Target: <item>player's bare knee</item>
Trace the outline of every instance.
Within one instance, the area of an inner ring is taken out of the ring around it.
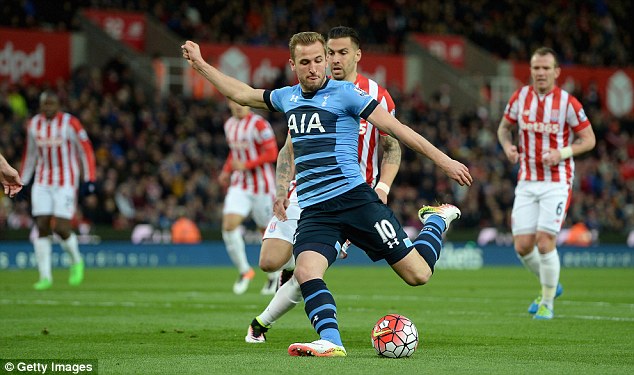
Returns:
[[[305,282],[310,280],[318,278],[318,276],[308,267],[296,267],[294,271],[294,275],[296,279],[300,285]]]
[[[548,253],[552,251],[556,248],[556,243],[553,239],[553,241],[547,240],[543,240],[545,241],[538,241],[537,245],[539,253],[544,254]]]
[[[262,271],[267,272],[273,272],[279,270],[283,264],[279,264],[279,262],[273,257],[263,257],[261,256],[259,260],[259,266]]]
[[[527,240],[526,239],[522,240],[516,239],[514,243],[515,250],[519,255],[524,256],[532,252],[534,248],[536,242]]]
[[[418,286],[427,284],[429,281],[432,275],[431,270],[427,271],[423,271],[416,274],[415,282],[414,286]]]
[[[407,275],[403,278],[406,283],[411,286],[419,286],[424,285],[428,282],[432,275],[431,270],[418,270]]]
[[[239,225],[239,223],[237,224],[231,223],[227,223],[223,222],[222,225],[222,230],[226,232],[230,232],[236,229]]]

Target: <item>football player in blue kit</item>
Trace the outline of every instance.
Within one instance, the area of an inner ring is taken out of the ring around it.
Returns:
[[[198,44],[188,40],[182,47],[183,56],[194,69],[214,85],[223,95],[236,102],[250,107],[285,113],[294,152],[299,205],[303,209],[295,236],[293,251],[296,260],[295,277],[300,285],[305,304],[305,311],[320,339],[309,343],[293,343],[288,348],[289,355],[335,357],[347,355],[341,339],[338,326],[335,301],[323,279],[325,272],[336,259],[346,238],[365,251],[373,261],[384,259],[407,284],[414,286],[426,284],[431,277],[442,248],[442,234],[453,220],[459,218],[460,210],[453,205],[425,206],[418,212],[424,227],[412,243],[389,207],[383,204],[359,173],[358,160],[358,139],[359,119],[363,118],[402,142],[415,151],[429,158],[451,178],[461,185],[471,185],[472,178],[467,167],[443,153],[423,137],[398,121],[373,98],[350,82],[331,80],[326,75],[326,42],[321,34],[314,32],[301,32],[293,36],[289,43],[291,69],[296,72],[300,84],[275,90],[254,89],[245,83],[224,74],[203,60]]]

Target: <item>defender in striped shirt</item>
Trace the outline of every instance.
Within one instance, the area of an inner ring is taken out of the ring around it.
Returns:
[[[60,111],[60,102],[56,94],[51,91],[44,91],[40,97],[41,113],[34,116],[27,124],[26,145],[21,167],[22,181],[27,184],[33,179],[31,194],[31,207],[38,231],[38,238],[33,241],[39,272],[39,280],[33,287],[38,290],[45,290],[52,286],[52,267],[51,263],[52,241],[51,235],[55,232],[61,237],[60,245],[70,255],[71,261],[69,280],[69,285],[80,285],[83,279],[84,265],[79,249],[77,237],[71,227],[71,220],[75,214],[80,177],[89,184],[89,193],[94,192],[94,184],[96,177],[96,164],[92,145],[79,120],[70,114]],[[55,227],[51,226],[54,218]]]
[[[223,124],[227,143],[230,150],[219,178],[219,182],[228,189],[223,208],[222,235],[228,254],[240,273],[233,287],[233,293],[243,295],[255,273],[248,263],[245,250],[245,243],[239,227],[247,216],[251,215],[259,230],[263,231],[272,213],[275,185],[275,174],[273,164],[277,157],[278,151],[275,135],[268,121],[251,111],[248,106],[243,106],[231,100],[228,103],[232,116]],[[270,272],[268,276],[268,280],[261,291],[264,294],[274,294],[280,272]]]
[[[555,52],[549,48],[543,47],[536,50],[531,58],[530,64],[532,83],[517,90],[508,103],[498,129],[498,138],[510,163],[519,163],[518,181],[512,214],[512,228],[515,250],[523,264],[540,278],[541,293],[527,309],[537,319],[553,319],[554,300],[563,290],[559,283],[560,262],[556,247],[556,238],[564,221],[570,201],[574,169],[573,155],[579,155],[594,148],[596,141],[591,125],[579,101],[567,92],[554,84],[561,71]],[[512,131],[515,127],[519,132],[518,146],[513,143]]]
[[[359,119],[364,118],[382,130],[398,139],[417,152],[430,158],[451,178],[462,185],[471,185],[472,179],[466,166],[449,157],[412,129],[402,124],[379,105],[376,100],[350,82],[334,81],[326,77],[326,42],[321,34],[314,32],[303,32],[294,35],[289,43],[291,69],[296,72],[300,84],[271,91],[256,89],[224,74],[204,61],[197,43],[188,40],[182,47],[183,57],[224,95],[241,104],[285,113],[293,144],[299,203],[303,209],[294,241],[294,253],[296,260],[295,276],[300,286],[305,303],[305,311],[320,339],[309,343],[294,343],[289,346],[288,353],[293,356],[315,356],[334,357],[347,355],[340,336],[334,297],[323,280],[324,273],[336,259],[346,238],[363,250],[375,261],[384,259],[407,284],[414,286],[426,284],[431,276],[442,247],[442,234],[453,220],[461,215],[456,206],[424,207],[418,212],[424,227],[413,244],[389,207],[384,205],[359,172],[358,161],[358,141]]]

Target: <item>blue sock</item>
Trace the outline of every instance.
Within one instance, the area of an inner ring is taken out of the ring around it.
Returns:
[[[316,332],[320,335],[320,338],[331,342],[339,346],[343,346],[339,332],[336,314],[336,305],[333,297],[322,279],[312,279],[300,285],[305,304],[305,311]]]
[[[444,221],[439,215],[432,215],[427,220],[423,228],[416,239],[413,244],[416,249],[419,253],[427,262],[433,272],[436,263],[440,256],[442,248],[442,234],[446,226]]]

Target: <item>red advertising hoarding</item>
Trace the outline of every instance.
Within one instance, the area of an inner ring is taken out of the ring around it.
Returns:
[[[285,76],[284,84],[292,84],[296,83],[295,73],[290,72],[289,63],[289,49],[281,47],[268,47],[240,46],[220,44],[202,43],[201,52],[206,61],[220,69],[222,72],[258,88],[267,87],[272,88],[276,80],[281,74]],[[403,90],[404,86],[405,59],[401,56],[381,54],[364,53],[359,64],[359,72],[373,79],[383,86],[387,87],[395,86]],[[192,94],[198,98],[209,96],[215,93],[213,87],[201,76],[190,69],[187,79],[192,88]]]
[[[557,85],[565,89],[570,92],[575,88],[580,88],[584,94],[591,83],[596,83],[603,107],[615,116],[619,117],[629,115],[634,115],[634,68],[619,69],[615,68],[607,68],[576,66],[565,66],[561,68],[561,73],[557,80]],[[513,63],[513,74],[516,79],[523,84],[528,84],[530,81],[530,65],[527,63]],[[578,97],[579,100],[583,101],[583,97]]]
[[[144,51],[146,32],[147,27],[144,13],[134,12],[108,11],[102,10],[84,10],[84,15],[98,25],[113,38],[124,42],[131,47],[139,51]]]
[[[12,82],[31,82],[36,83],[53,82],[59,78],[69,79],[71,69],[70,54],[71,34],[63,32],[46,32],[7,28],[0,28],[0,79]]]

